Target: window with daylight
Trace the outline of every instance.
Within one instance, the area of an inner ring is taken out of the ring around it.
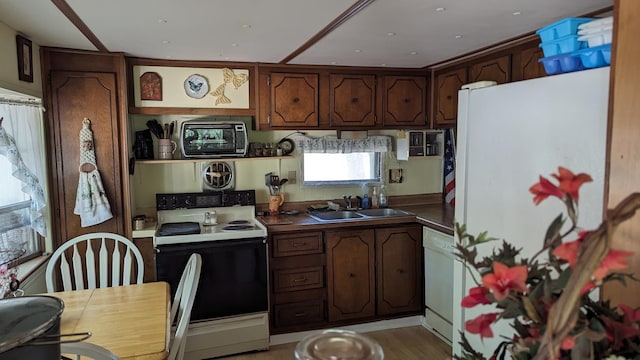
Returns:
[[[303,185],[334,184],[352,184],[375,183],[382,182],[383,154],[391,150],[391,139],[387,136],[369,136],[362,139],[339,139],[335,137],[306,138],[299,141],[298,145],[303,155],[302,163]]]
[[[305,185],[330,184],[355,184],[375,182],[381,182],[381,157],[379,152],[359,152],[357,153],[336,154],[326,153],[305,153],[303,157],[303,176]]]
[[[46,234],[46,196],[42,185],[46,178],[44,156],[42,109],[40,99],[35,99],[0,88],[0,189],[0,259],[0,266],[5,265],[11,267],[42,254],[44,241]]]
[[[40,242],[36,232],[30,225],[30,216],[31,200],[30,196],[21,190],[22,183],[12,175],[12,165],[9,161],[6,156],[0,155],[0,186],[4,189],[0,193],[0,265],[5,264],[9,264],[26,260],[31,257],[40,253]]]

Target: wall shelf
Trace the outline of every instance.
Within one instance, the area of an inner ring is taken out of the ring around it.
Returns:
[[[136,160],[135,163],[138,164],[173,164],[196,163],[218,161],[227,162],[236,161],[259,160],[291,159],[295,157],[289,155],[287,156],[281,156],[261,157],[227,158],[205,158],[183,159],[169,159],[141,160]]]

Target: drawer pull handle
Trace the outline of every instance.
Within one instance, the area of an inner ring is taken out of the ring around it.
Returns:
[[[351,278],[355,278],[356,276],[357,275],[353,273],[349,273],[349,277]]]
[[[307,278],[303,277],[304,278],[293,279],[293,282],[303,282],[307,281]]]
[[[400,268],[396,270],[399,272],[398,273],[402,274],[406,272],[404,269]]]
[[[293,242],[292,247],[296,248],[294,247],[299,247],[304,246],[307,244],[305,243],[294,243]]]
[[[293,316],[298,317],[304,317],[308,315],[304,312],[302,313],[297,313]]]

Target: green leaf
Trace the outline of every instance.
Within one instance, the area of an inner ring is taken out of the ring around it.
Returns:
[[[554,248],[559,245],[561,240],[560,231],[565,222],[564,218],[562,213],[556,217],[549,226],[545,235],[545,240],[543,245],[545,248],[548,247]]]

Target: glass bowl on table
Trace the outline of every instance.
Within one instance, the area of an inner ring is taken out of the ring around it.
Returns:
[[[384,360],[384,354],[380,345],[374,340],[369,337],[353,331],[336,329],[328,329],[315,334],[312,334],[302,339],[297,345],[295,349],[295,360]]]

